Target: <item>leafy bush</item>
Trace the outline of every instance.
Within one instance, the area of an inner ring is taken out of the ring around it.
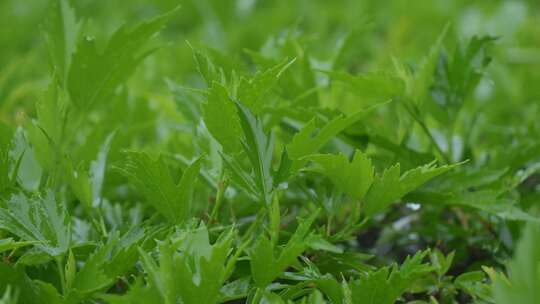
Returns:
[[[335,304],[450,303],[540,303],[540,90],[540,5],[535,1],[240,1],[185,1],[180,8],[175,1],[127,1],[7,0],[0,2],[0,236],[0,303],[331,303]]]

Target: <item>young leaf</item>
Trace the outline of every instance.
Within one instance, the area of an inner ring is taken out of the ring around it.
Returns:
[[[136,229],[130,231],[120,238],[117,233],[112,234],[105,244],[99,245],[97,248],[86,260],[83,266],[74,276],[68,297],[83,296],[87,296],[97,291],[102,290],[112,285],[117,279],[117,277],[121,275],[136,263],[138,257],[137,244],[143,237],[144,230],[140,229]]]
[[[374,173],[374,169],[369,158],[359,150],[356,150],[352,162],[348,161],[345,155],[341,154],[337,155],[327,154],[312,155],[306,158],[316,164],[314,167],[308,169],[311,170],[322,173],[330,178],[334,185],[355,199],[362,199],[367,192],[373,180]]]
[[[62,83],[65,79],[70,62],[76,46],[76,42],[81,25],[77,20],[73,9],[66,0],[53,0],[51,2],[47,17],[44,24],[44,35],[53,69],[57,70]]]
[[[414,285],[416,280],[426,275],[432,269],[429,265],[421,263],[428,251],[416,253],[413,257],[407,257],[406,261],[398,268],[395,264],[392,268],[386,267],[381,268],[378,270],[369,272],[358,280],[349,283],[352,294],[352,303],[363,304],[394,304],[403,293]]]
[[[401,78],[392,75],[388,73],[379,72],[375,73],[369,73],[357,75],[353,75],[343,72],[330,72],[331,78],[335,81],[346,84],[354,94],[370,102],[379,102],[388,100],[396,96],[403,95],[405,88],[405,86]]]
[[[230,99],[226,88],[219,84],[214,82],[208,92],[208,98],[206,103],[203,103],[203,117],[206,127],[215,139],[222,145],[224,152],[228,154],[233,153],[238,153],[241,149],[240,139],[242,135],[242,130],[239,117],[234,102]]]
[[[148,276],[147,286],[132,288],[125,296],[105,296],[113,303],[141,303],[141,299],[153,300],[145,303],[163,303],[168,304],[183,303],[187,304],[216,303],[220,297],[220,289],[224,283],[226,272],[226,265],[233,236],[232,231],[225,233],[215,244],[210,244],[206,227],[202,226],[193,231],[182,232],[179,237],[162,242],[159,246],[158,264],[145,250],[139,249],[142,259],[142,265]]]
[[[237,99],[251,110],[255,114],[259,114],[263,106],[262,102],[263,98],[277,83],[281,74],[296,60],[294,59],[290,61],[284,61],[274,66],[263,72],[258,72],[250,79],[242,78],[237,89]]]
[[[191,210],[193,193],[198,177],[202,158],[195,160],[184,172],[180,181],[176,183],[170,173],[169,169],[161,157],[154,161],[146,152],[137,152],[133,151],[127,153],[127,160],[124,166],[120,170],[130,181],[144,196],[147,202],[172,223],[178,224],[188,219]]]
[[[264,288],[276,278],[301,255],[308,246],[309,240],[308,234],[310,233],[309,229],[317,217],[320,212],[316,211],[308,219],[299,219],[299,224],[295,232],[277,256],[275,254],[276,249],[272,245],[269,239],[264,236],[260,236],[250,254],[250,263],[252,275],[257,287]]]
[[[34,247],[47,254],[52,257],[61,257],[67,252],[70,246],[71,232],[70,218],[63,203],[57,200],[53,192],[49,191],[44,197],[28,197],[22,193],[13,195],[4,208],[0,208],[0,228],[7,230],[25,241],[34,242]]]
[[[10,158],[9,152],[11,148],[12,143],[13,134],[12,130],[6,125],[0,122],[0,193],[12,184],[10,170],[10,164],[13,162]]]
[[[22,267],[14,267],[3,262],[0,262],[0,294],[7,294],[6,290],[12,288],[18,295],[18,301],[14,303],[31,303],[44,304],[49,303],[42,299],[36,286],[32,280],[28,276]]]
[[[199,72],[206,82],[207,86],[213,86],[213,82],[221,83],[222,75],[222,70],[216,67],[209,56],[198,49],[190,45],[191,49],[192,49],[193,55],[195,61]]]
[[[16,249],[22,247],[28,246],[33,244],[33,242],[18,242],[16,241],[12,238],[8,238],[4,239],[0,239],[0,253],[7,251]]]
[[[437,39],[434,45],[430,48],[429,52],[420,63],[414,77],[414,81],[411,88],[409,88],[411,96],[410,97],[415,103],[417,107],[420,107],[427,97],[434,78],[435,69],[436,69],[443,41],[450,26],[447,24]]]
[[[483,71],[489,64],[491,59],[487,54],[487,49],[497,38],[489,36],[478,37],[473,36],[466,44],[458,43],[453,55],[448,58],[443,57],[436,74],[434,78],[433,89],[433,97],[435,101],[434,105],[431,109],[435,117],[444,123],[454,122],[456,116],[464,104],[466,98],[470,95],[481,79],[483,75]]]
[[[67,112],[67,104],[63,92],[54,79],[53,79],[42,98],[36,104],[37,119],[28,124],[27,128],[30,141],[36,151],[36,157],[42,167],[51,173],[58,169],[58,165],[61,161],[60,158],[63,153],[63,147],[68,138],[64,135]]]
[[[354,124],[363,118],[368,111],[359,111],[347,117],[340,116],[329,122],[314,135],[313,134],[316,129],[315,119],[313,119],[306,124],[299,132],[295,134],[291,142],[287,146],[288,155],[294,160],[298,160],[304,157],[315,153],[318,151],[328,142],[334,137],[350,126]]]
[[[252,277],[256,285],[261,288],[265,287],[277,277],[280,273],[274,253],[274,249],[269,239],[265,236],[260,236],[256,242],[250,255],[250,263],[251,267]]]
[[[271,203],[271,197],[273,182],[271,168],[271,164],[273,153],[273,136],[267,136],[264,131],[261,121],[251,113],[251,111],[240,103],[236,103],[244,136],[241,142],[245,152],[250,162],[253,169],[254,181],[259,191],[259,195],[262,201],[267,205]]]
[[[91,162],[88,173],[85,168],[74,168],[71,159],[65,159],[68,183],[77,198],[88,208],[97,207],[101,203],[102,195],[102,190],[104,183],[107,160],[108,155],[112,141],[115,135],[114,131],[113,133],[109,134],[102,145],[95,160]]]
[[[81,109],[89,109],[96,103],[101,103],[106,101],[113,95],[116,88],[127,80],[141,61],[154,50],[145,48],[150,38],[162,29],[174,13],[176,9],[130,28],[124,26],[120,27],[109,40],[103,52],[99,52],[93,37],[84,37],[78,41],[76,50],[72,58],[68,73],[68,89],[71,99],[75,105]]]
[[[538,240],[540,236],[540,229],[538,223],[528,223],[524,229],[521,238],[518,243],[516,249],[513,259],[508,264],[508,282],[501,277],[496,277],[494,283],[493,292],[496,303],[501,304],[510,304],[515,303],[532,304],[537,303],[540,298],[540,264],[540,244]]]
[[[369,217],[382,210],[408,193],[414,190],[433,178],[450,170],[460,164],[446,165],[439,167],[435,167],[433,162],[426,165],[407,171],[400,178],[400,166],[397,164],[385,170],[382,175],[377,175],[374,180],[373,184],[367,193],[364,204],[364,213]]]

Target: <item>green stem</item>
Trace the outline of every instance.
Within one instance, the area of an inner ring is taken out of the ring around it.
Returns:
[[[330,236],[331,234],[331,230],[332,232],[331,228],[333,217],[332,215],[329,215],[327,219],[326,232],[326,236]]]
[[[423,131],[429,139],[432,144],[435,148],[440,157],[444,162],[448,164],[450,163],[450,159],[449,158],[442,150],[439,146],[435,139],[432,135],[424,121],[422,120],[420,116],[416,114],[420,111],[413,109],[411,109],[409,105],[408,107],[405,103],[404,106],[405,109],[413,119],[415,121],[418,123]]]
[[[227,180],[223,177],[218,184],[218,185],[215,202],[212,210],[210,215],[209,222],[210,224],[214,222],[214,221],[217,217],[218,213],[221,208],[222,203],[224,194],[228,184]]]
[[[63,259],[60,257],[59,257],[55,259],[56,261],[57,268],[60,278],[61,286],[62,290],[62,294],[66,295],[64,294],[67,292],[65,276],[64,269],[62,261]]]
[[[260,303],[260,301],[262,297],[263,294],[262,293],[260,288],[257,288],[254,296],[253,299],[252,303]]]
[[[449,158],[440,147],[437,143],[435,139],[432,135],[425,123],[421,120],[420,119],[416,119],[417,123],[418,122],[422,129],[429,139],[439,155],[445,163],[449,164],[451,162]]]

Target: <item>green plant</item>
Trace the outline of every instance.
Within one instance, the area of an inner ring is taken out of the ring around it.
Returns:
[[[536,85],[540,80],[538,3],[530,1],[492,2],[442,1],[412,3],[408,1],[185,1],[180,8],[175,1],[105,1],[31,0],[23,7],[14,0],[0,2],[0,173],[0,303],[349,303],[368,304],[537,303],[540,299],[539,207],[540,197],[540,96]],[[28,30],[41,23],[39,31]]]

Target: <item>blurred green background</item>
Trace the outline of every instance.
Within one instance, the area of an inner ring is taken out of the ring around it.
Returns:
[[[500,110],[501,119],[514,119],[518,121],[538,118],[538,101],[540,97],[540,7],[539,1],[357,1],[271,1],[241,0],[153,1],[95,1],[70,1],[75,8],[77,16],[86,20],[87,32],[94,34],[99,42],[106,39],[105,35],[124,23],[133,24],[143,19],[166,11],[180,4],[181,8],[160,38],[165,45],[139,69],[135,79],[145,79],[136,87],[154,93],[163,88],[165,77],[181,83],[191,83],[196,72],[190,49],[186,41],[196,45],[203,45],[218,49],[228,54],[241,54],[243,49],[258,50],[272,37],[278,37],[286,31],[300,32],[304,50],[314,59],[324,63],[338,44],[346,43],[337,66],[352,73],[382,69],[391,64],[391,56],[396,56],[405,62],[422,57],[447,22],[452,26],[444,44],[450,46],[458,40],[474,35],[488,34],[498,37],[494,63],[488,72],[492,82],[481,86],[478,93]],[[40,29],[48,4],[46,0],[2,0],[0,6],[0,120],[22,122],[38,96],[45,88],[49,76],[47,54]],[[521,117],[504,116],[507,107],[514,107],[535,101],[536,106]]]

